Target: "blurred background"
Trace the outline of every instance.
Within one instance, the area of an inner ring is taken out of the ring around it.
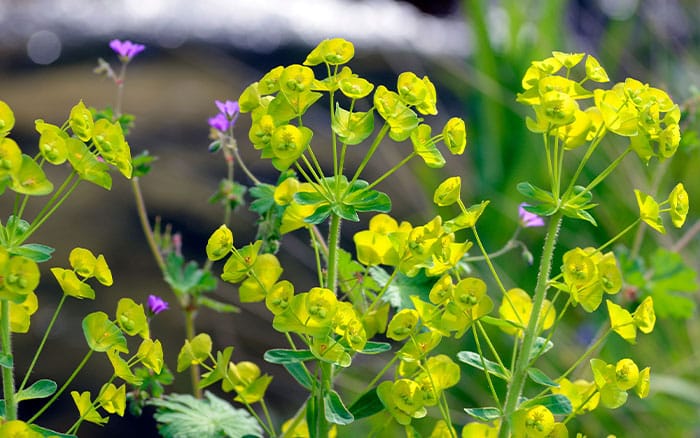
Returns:
[[[600,245],[638,215],[632,188],[666,195],[678,181],[683,181],[691,197],[691,210],[685,230],[645,235],[643,247],[677,249],[691,270],[700,268],[697,209],[700,195],[696,108],[700,81],[700,8],[695,0],[449,0],[270,0],[253,2],[238,0],[5,0],[0,3],[0,96],[15,112],[17,124],[11,136],[26,150],[36,150],[35,118],[60,125],[80,98],[89,106],[100,108],[114,104],[116,89],[111,81],[93,73],[99,57],[117,67],[117,58],[107,45],[112,38],[128,39],[148,46],[129,66],[123,109],[137,117],[129,139],[133,155],[147,149],[157,160],[151,173],[141,180],[148,212],[181,233],[185,258],[204,262],[206,238],[221,224],[222,208],[207,202],[226,172],[222,156],[208,153],[208,118],[216,114],[215,100],[236,99],[244,88],[275,66],[302,62],[310,50],[323,38],[342,37],[354,42],[357,56],[350,64],[354,71],[378,84],[394,87],[396,75],[407,70],[430,77],[437,87],[439,115],[428,121],[437,128],[453,115],[465,118],[468,128],[468,150],[463,157],[449,157],[445,169],[427,169],[417,161],[377,187],[393,197],[393,216],[417,223],[433,218],[432,187],[447,175],[461,175],[464,199],[474,203],[491,199],[479,232],[491,251],[505,244],[515,227],[520,196],[514,186],[521,181],[541,182],[545,171],[539,137],[528,132],[523,121],[529,110],[514,101],[529,62],[549,56],[552,50],[591,53],[597,57],[615,83],[631,76],[666,90],[684,109],[682,145],[672,164],[644,166],[636,157],[628,156],[618,174],[594,193],[601,206],[592,211],[600,226],[571,221],[563,230],[559,254],[572,246]],[[16,337],[18,371],[25,369],[61,294],[48,271],[50,266],[67,266],[69,250],[77,245],[105,255],[116,280],[113,288],[100,288],[95,302],[69,302],[34,375],[63,381],[87,350],[79,323],[86,313],[99,309],[113,314],[118,299],[125,295],[142,302],[153,292],[174,303],[142,236],[129,183],[115,176],[111,194],[85,183],[34,239],[56,248],[38,292],[41,306],[27,335]],[[685,290],[672,290],[671,295],[681,300],[685,311],[660,318],[653,334],[641,337],[635,348],[613,339],[601,354],[610,361],[629,356],[642,366],[652,364],[652,396],[642,401],[632,397],[624,407],[614,411],[601,409],[570,424],[588,436],[700,436],[700,326],[695,309],[697,276],[692,274]],[[252,360],[275,377],[267,396],[278,424],[293,414],[305,395],[280,367],[263,363],[262,354],[285,341],[270,326],[271,316],[262,305],[246,305],[234,316],[201,311],[196,329],[211,334],[216,347],[235,346],[233,361]],[[280,257],[287,277],[300,289],[314,285],[306,236],[293,234],[285,237]],[[456,425],[470,421],[461,410],[489,402],[481,377],[464,367],[462,382],[451,394]],[[558,333],[558,357],[543,357],[543,370],[563,370],[585,349],[586,326],[571,325]],[[173,308],[153,320],[152,333],[171,342],[166,347],[166,362],[173,370],[184,333],[182,314]],[[80,436],[121,436],[127,431],[157,437],[151,416],[114,418],[103,428],[85,423]],[[244,161],[264,182],[275,183],[278,173],[247,144],[248,117],[240,117],[236,130]],[[516,251],[496,260],[508,269],[508,286],[533,288],[536,272]],[[44,426],[64,431],[75,420],[75,409],[67,393],[61,404],[38,420]],[[79,390],[96,389],[110,376],[108,359],[96,355],[81,376]],[[255,216],[244,207],[237,211],[232,227],[237,245],[253,240]],[[368,171],[380,175],[405,155],[388,144]],[[537,258],[543,230],[533,228],[520,236]],[[366,363],[366,375],[357,373],[338,383],[350,387],[375,375],[376,364]],[[236,287],[220,283],[216,298],[237,304]],[[353,233],[365,224],[346,224],[342,244],[351,251]],[[168,391],[189,392],[188,376],[182,372]],[[11,196],[0,197],[2,212],[11,211]],[[456,351],[471,348],[467,342],[444,347]],[[592,167],[602,169],[610,157],[601,157]],[[20,415],[28,416],[33,407],[28,403]],[[238,171],[239,183],[251,183]],[[621,242],[631,246],[634,235]]]

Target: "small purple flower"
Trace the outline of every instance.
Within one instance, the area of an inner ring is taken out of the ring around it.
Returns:
[[[148,302],[147,302],[149,310],[152,315],[155,315],[165,310],[169,309],[169,304],[161,298],[155,295],[150,294],[148,298]]]
[[[218,113],[217,115],[208,119],[208,124],[213,128],[219,131],[224,132],[228,131],[229,125],[229,121],[226,115],[222,113]]]
[[[233,101],[227,100],[224,102],[215,99],[215,103],[221,112],[233,121],[237,118],[240,111],[240,107],[238,101]]]
[[[128,40],[124,41],[116,39],[110,41],[109,46],[118,54],[122,62],[128,62],[135,56],[144,50],[145,50],[145,45],[134,43]]]
[[[520,224],[525,228],[530,227],[539,227],[544,226],[544,222],[543,218],[533,213],[527,211],[524,207],[529,205],[525,203],[521,203],[518,208],[518,212]]]
[[[240,107],[237,101],[233,101],[227,100],[224,102],[217,100],[214,101],[220,112],[216,116],[209,118],[209,125],[214,128],[222,132],[226,131],[234,126],[240,112]]]

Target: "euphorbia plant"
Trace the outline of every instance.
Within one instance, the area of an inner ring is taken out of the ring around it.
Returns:
[[[128,298],[120,299],[113,319],[104,312],[92,312],[83,319],[82,330],[89,349],[72,374],[60,385],[51,379],[40,379],[29,385],[30,377],[62,308],[68,297],[79,299],[95,299],[96,291],[87,281],[92,279],[104,286],[113,286],[112,274],[104,256],[80,247],[72,249],[69,259],[70,268],[52,267],[51,272],[63,293],[21,383],[17,384],[12,335],[28,332],[32,317],[41,303],[39,263],[50,261],[54,249],[44,244],[29,243],[34,234],[56,211],[84,180],[109,190],[112,184],[111,167],[115,168],[126,178],[132,177],[132,163],[129,145],[125,141],[120,122],[95,118],[82,101],[73,107],[67,120],[59,126],[37,119],[35,126],[39,136],[39,152],[33,157],[25,154],[17,143],[9,137],[15,122],[13,112],[5,102],[0,101],[0,190],[15,198],[12,208],[0,226],[0,337],[2,348],[0,355],[3,389],[1,436],[58,436],[57,432],[38,426],[36,420],[67,390],[94,352],[105,352],[115,371],[98,393],[70,391],[78,410],[78,419],[62,436],[74,436],[83,421],[105,424],[108,420],[102,413],[123,415],[126,402],[125,382],[135,383],[138,379],[130,370],[139,363],[158,375],[163,366],[161,341],[150,339],[147,315],[141,305]],[[18,407],[23,400],[50,398],[37,412],[25,415],[26,421],[19,420]],[[43,169],[50,165],[66,167],[68,171],[63,182],[57,188],[47,177]],[[120,355],[129,353],[126,336],[142,338],[137,352],[125,360]],[[37,214],[30,219],[26,213],[28,202],[46,200]]]
[[[476,225],[490,202],[482,201],[469,206],[462,200],[460,176],[449,177],[436,188],[433,201],[439,207],[456,206],[460,213],[416,225],[390,217],[391,200],[376,187],[413,158],[419,157],[430,167],[441,168],[446,162],[437,145],[441,141],[452,154],[461,155],[466,147],[466,126],[460,118],[451,118],[436,136],[423,117],[437,114],[435,85],[407,71],[399,75],[394,91],[358,76],[346,65],[354,56],[354,45],[340,38],[321,41],[301,65],[277,66],[244,90],[239,99],[240,112],[252,114],[248,139],[281,173],[276,186],[260,184],[251,191],[269,232],[281,234],[307,228],[317,263],[317,285],[307,291],[296,291],[292,282],[282,279],[283,269],[274,253],[261,250],[264,239],[240,244],[224,224],[210,238],[206,249],[210,260],[224,260],[222,280],[239,285],[241,302],[263,301],[273,316],[273,327],[286,335],[289,346],[266,351],[265,360],[282,365],[310,393],[303,408],[283,426],[282,432],[326,436],[333,425],[346,426],[363,417],[381,414],[403,426],[410,437],[415,431],[412,425],[434,410],[437,419],[431,436],[458,436],[444,391],[460,383],[459,360],[485,375],[493,406],[464,408],[479,421],[465,425],[462,436],[567,436],[567,422],[600,406],[613,409],[625,403],[629,389],[644,398],[649,392],[649,367],[642,369],[629,357],[612,364],[591,357],[612,332],[634,343],[637,329],[649,334],[656,323],[652,298],[648,297],[631,313],[614,301],[624,282],[616,254],[607,249],[643,221],[663,233],[660,213],[669,212],[674,226],[682,226],[688,210],[687,195],[681,183],[662,204],[636,190],[641,216],[602,246],[569,248],[558,263],[554,253],[562,220],[584,221],[595,226],[593,192],[631,151],[644,161],[670,159],[678,146],[680,110],[663,91],[630,78],[604,90],[608,75],[592,55],[555,52],[549,58],[533,62],[522,80],[524,90],[516,100],[533,108],[535,117],[526,119],[529,129],[542,137],[548,180],[543,189],[530,182],[517,186],[528,202],[520,207],[521,226],[547,226],[534,291],[506,284],[490,259],[518,245],[514,237],[500,252],[488,253],[479,236]],[[220,383],[254,413],[251,403],[264,403],[263,395],[270,381],[254,364],[229,362],[230,349],[212,356],[209,337],[184,347],[179,369],[196,362],[207,368],[202,384]],[[568,312],[597,312],[605,297],[610,325],[568,369],[553,377],[534,366],[538,358],[553,348],[554,331]],[[369,382],[362,396],[352,404],[333,386],[338,374],[362,354],[390,355],[383,370]],[[403,159],[372,181],[361,178],[378,147],[388,147],[386,139],[412,144]],[[590,182],[582,178],[589,159],[614,136],[628,138],[628,145]],[[364,212],[374,212],[367,229],[354,234],[355,259],[338,245],[342,221],[357,221]],[[304,116],[312,105],[327,106],[330,144],[320,144]],[[460,351],[454,359],[436,349],[442,338],[472,336],[477,351]],[[592,380],[568,380],[572,372],[590,358]],[[353,170],[345,160],[349,148],[365,148],[365,156]],[[512,348],[501,352],[492,338],[502,332],[511,337]],[[482,278],[470,268],[482,260],[489,275]],[[539,394],[525,394],[526,379],[540,386]],[[269,435],[278,435],[268,415],[261,423]],[[320,164],[319,154],[333,157],[328,169]],[[393,342],[371,340],[380,333]],[[237,153],[237,142],[228,143]],[[574,173],[565,171],[574,162]]]

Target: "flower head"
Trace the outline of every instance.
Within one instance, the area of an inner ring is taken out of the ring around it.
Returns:
[[[148,298],[147,305],[148,303],[148,308],[151,314],[155,315],[165,310],[169,309],[169,304],[161,298],[155,295],[150,294]]]
[[[215,99],[215,103],[220,112],[216,116],[209,118],[208,122],[211,127],[219,131],[224,132],[233,127],[240,113],[240,107],[238,102],[227,100],[223,102]]]
[[[537,215],[526,210],[523,208],[529,205],[525,203],[521,203],[518,208],[518,212],[520,224],[525,228],[530,227],[539,227],[544,226],[544,222],[543,218]]]
[[[116,39],[110,41],[110,46],[119,56],[122,62],[127,63],[135,56],[144,50],[145,50],[145,45],[134,43],[128,40],[124,41]]]
[[[220,113],[215,116],[208,119],[208,124],[213,128],[219,131],[224,132],[228,130],[229,126],[229,121],[226,115],[222,113]]]

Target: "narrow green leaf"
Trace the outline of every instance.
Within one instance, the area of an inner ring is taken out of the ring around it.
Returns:
[[[554,344],[550,341],[542,337],[538,337],[535,341],[529,356],[530,361],[532,361],[536,358],[544,354],[553,348]]]
[[[203,306],[211,309],[221,313],[240,313],[240,308],[234,305],[228,303],[224,303],[201,295],[198,299],[198,303]]]
[[[368,417],[378,413],[385,409],[385,408],[378,396],[375,387],[365,393],[350,406],[349,410],[350,412],[356,420]]]
[[[497,419],[501,417],[501,412],[498,408],[492,407],[486,407],[482,408],[466,408],[464,409],[467,414],[479,420],[484,421],[491,421]]]
[[[364,349],[359,353],[364,354],[378,354],[387,351],[391,350],[391,344],[384,342],[380,342],[368,341],[365,345]]]
[[[13,358],[12,354],[4,354],[0,353],[0,366],[6,368],[13,368]]]
[[[35,424],[29,424],[29,428],[47,438],[77,438],[77,435],[67,434],[61,433],[39,426]]]
[[[315,359],[315,357],[310,350],[301,350],[279,349],[272,349],[265,352],[264,359],[268,362],[278,364],[289,364],[302,362]]]
[[[359,217],[356,210],[354,206],[342,203],[334,203],[331,207],[332,211],[343,219],[354,222],[359,222]]]
[[[550,192],[542,189],[527,182],[520,182],[516,187],[519,192],[526,197],[533,200],[544,203],[553,204],[554,202],[554,198]]]
[[[334,424],[345,425],[352,423],[354,420],[352,413],[346,408],[337,392],[333,390],[330,390],[324,394],[324,408],[326,420]]]
[[[528,368],[528,374],[531,379],[536,383],[546,386],[551,387],[559,387],[558,383],[550,378],[542,371],[536,368]]]
[[[304,219],[305,223],[315,224],[319,224],[325,220],[330,216],[331,210],[331,206],[327,204],[323,204],[316,208],[316,210],[312,214]]]
[[[522,329],[523,327],[515,322],[494,317],[486,315],[482,317],[481,316],[480,321],[490,325],[507,328],[511,328],[516,327],[514,328]]]
[[[528,400],[520,405],[524,408],[539,405],[544,406],[551,411],[553,415],[569,415],[572,411],[572,406],[570,400],[565,396],[561,394],[552,394]]]
[[[16,394],[16,401],[19,402],[24,400],[45,398],[54,394],[57,389],[57,383],[48,379],[41,379]]]
[[[325,196],[318,192],[298,192],[294,194],[294,199],[298,204],[303,205],[312,205],[327,201]]]
[[[317,424],[318,418],[318,414],[317,397],[311,395],[306,403],[306,410],[305,414],[307,425],[313,425]],[[308,429],[310,438],[317,438],[317,434],[316,427],[309,427]]]
[[[23,256],[32,260],[38,263],[48,261],[55,249],[46,245],[40,244],[25,244],[13,249],[9,251],[15,255]]]
[[[286,363],[282,365],[285,367],[290,374],[300,385],[308,390],[311,390],[313,386],[313,382],[308,371],[300,361],[299,363]]]
[[[457,353],[458,359],[463,362],[478,369],[483,370],[485,365],[486,371],[495,376],[505,380],[509,379],[508,371],[503,369],[500,365],[496,363],[483,358],[477,353],[469,351],[461,351]]]

